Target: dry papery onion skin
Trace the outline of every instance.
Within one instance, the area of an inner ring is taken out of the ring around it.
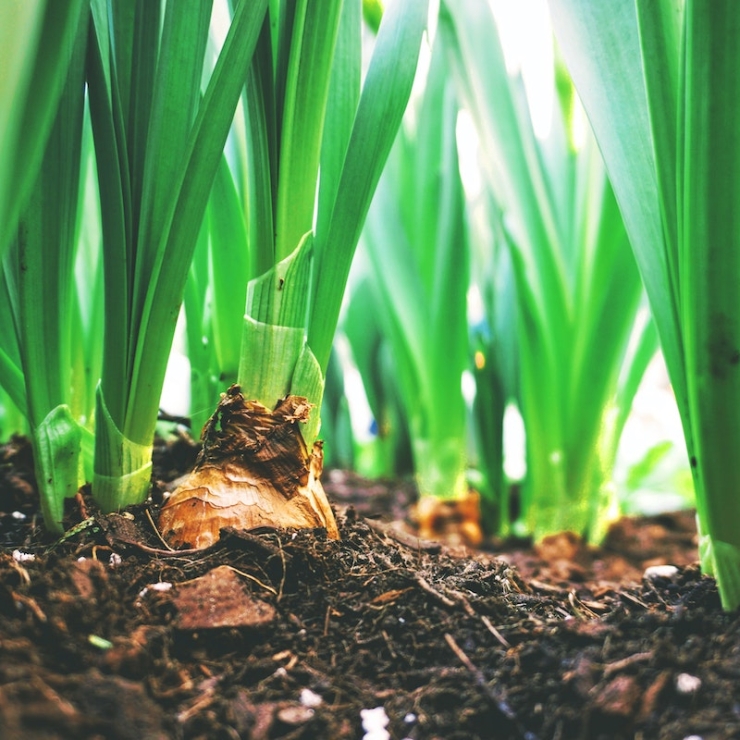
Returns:
[[[245,399],[238,385],[233,385],[222,397],[216,410],[203,429],[203,447],[193,471],[168,499],[160,513],[159,527],[167,542],[174,547],[205,548],[217,542],[221,528],[230,527],[247,530],[262,526],[291,529],[326,528],[328,538],[339,539],[339,533],[335,518],[320,481],[323,464],[322,442],[316,442],[309,454],[298,425],[308,419],[312,406],[304,397],[286,396],[272,411],[259,402]]]

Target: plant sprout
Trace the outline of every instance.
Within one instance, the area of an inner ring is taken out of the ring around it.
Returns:
[[[427,15],[427,0],[394,3],[384,15],[370,65],[360,91],[360,1],[322,3],[271,3],[247,80],[243,114],[244,130],[238,133],[243,148],[232,164],[235,187],[246,203],[245,233],[256,273],[248,284],[237,383],[226,393],[205,429],[203,451],[192,477],[173,494],[162,511],[160,525],[172,543],[204,547],[215,540],[223,526],[322,526],[333,537],[339,532],[319,481],[322,465],[318,415],[330,353],[350,265],[370,201],[408,101]],[[232,209],[229,219],[243,217]]]
[[[378,188],[365,229],[370,276],[377,296],[381,323],[393,356],[398,385],[412,444],[415,476],[421,497],[460,499],[467,495],[466,405],[462,390],[462,376],[469,363],[467,311],[467,291],[470,278],[464,195],[459,170],[456,141],[457,103],[447,69],[444,49],[438,39],[433,48],[423,95],[400,134]]]
[[[203,93],[201,89],[212,2],[204,0],[193,3],[134,3],[94,0],[88,71],[89,96],[94,135],[102,218],[106,321],[102,374],[97,396],[93,493],[105,512],[144,500],[149,492],[152,444],[167,361],[199,228],[245,76],[264,18],[268,0],[237,3],[225,42]]]
[[[523,490],[524,525],[537,538],[568,529],[598,540],[615,503],[611,479],[617,443],[642,374],[658,343],[649,323],[638,326],[637,352],[627,353],[643,291],[619,210],[594,142],[588,138],[578,146],[572,129],[574,97],[570,83],[560,78],[558,105],[547,140],[535,137],[520,78],[508,76],[491,8],[485,0],[442,3],[439,29],[446,40],[462,103],[470,112],[479,137],[484,174],[493,197],[504,216],[503,225],[512,260],[518,307],[519,394],[527,441],[527,475]]]
[[[12,2],[0,4],[0,46],[3,50],[3,73],[0,79],[0,154],[3,164],[0,174],[0,257],[13,237],[19,215],[37,174],[67,76],[81,20],[87,11],[85,0],[29,0],[25,2]]]
[[[79,23],[64,86],[37,177],[21,210],[18,227],[3,264],[1,309],[3,320],[0,376],[14,403],[26,416],[33,448],[36,476],[44,520],[49,530],[61,532],[64,498],[73,497],[84,480],[81,453],[84,431],[79,421],[89,416],[89,409],[82,409],[72,392],[81,390],[72,370],[73,358],[84,356],[83,344],[75,339],[82,335],[74,286],[74,272],[77,241],[78,199],[82,146],[84,95],[84,66],[87,36],[87,19],[84,15],[84,22]]]
[[[695,485],[702,569],[716,577],[723,606],[729,610],[740,606],[740,468],[736,453],[740,440],[740,323],[736,306],[740,266],[736,220],[740,166],[735,109],[740,83],[737,73],[740,6],[730,0],[709,3],[692,0],[592,2],[584,0],[552,0],[555,30],[608,167],[650,301],[681,417]]]

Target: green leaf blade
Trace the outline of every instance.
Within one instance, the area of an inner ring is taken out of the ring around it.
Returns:
[[[372,197],[406,107],[415,75],[422,35],[426,27],[428,6],[427,0],[410,0],[402,3],[395,3],[385,13],[361,96],[331,217],[325,232],[316,233],[317,283],[312,301],[308,340],[323,370],[327,365],[351,262]]]

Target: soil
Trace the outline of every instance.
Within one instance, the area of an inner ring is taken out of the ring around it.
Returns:
[[[338,471],[325,476],[326,488],[338,514],[341,541],[328,540],[322,531],[226,530],[214,546],[199,552],[168,551],[152,525],[166,485],[191,463],[196,451],[185,439],[158,449],[153,502],[118,515],[101,516],[85,495],[69,503],[66,536],[56,542],[40,528],[29,446],[18,438],[0,450],[0,737],[6,740],[68,738],[340,739],[393,740],[500,738],[543,740],[740,738],[740,617],[722,612],[714,582],[699,573],[692,513],[619,521],[601,548],[586,547],[572,535],[555,536],[535,550],[525,542],[486,541],[476,549],[419,539],[408,519],[415,493],[408,482],[365,482]]]

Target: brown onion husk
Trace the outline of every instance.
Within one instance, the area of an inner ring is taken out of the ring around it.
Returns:
[[[338,539],[339,533],[335,518],[320,481],[323,464],[322,443],[316,442],[309,453],[298,424],[308,419],[312,406],[304,397],[286,396],[272,411],[259,402],[245,399],[238,386],[234,385],[223,395],[215,412],[203,428],[203,447],[193,471],[168,499],[160,512],[159,527],[164,537],[172,547],[205,548],[218,541],[222,527],[232,527],[248,530],[263,526],[292,529],[325,528],[329,538]]]

